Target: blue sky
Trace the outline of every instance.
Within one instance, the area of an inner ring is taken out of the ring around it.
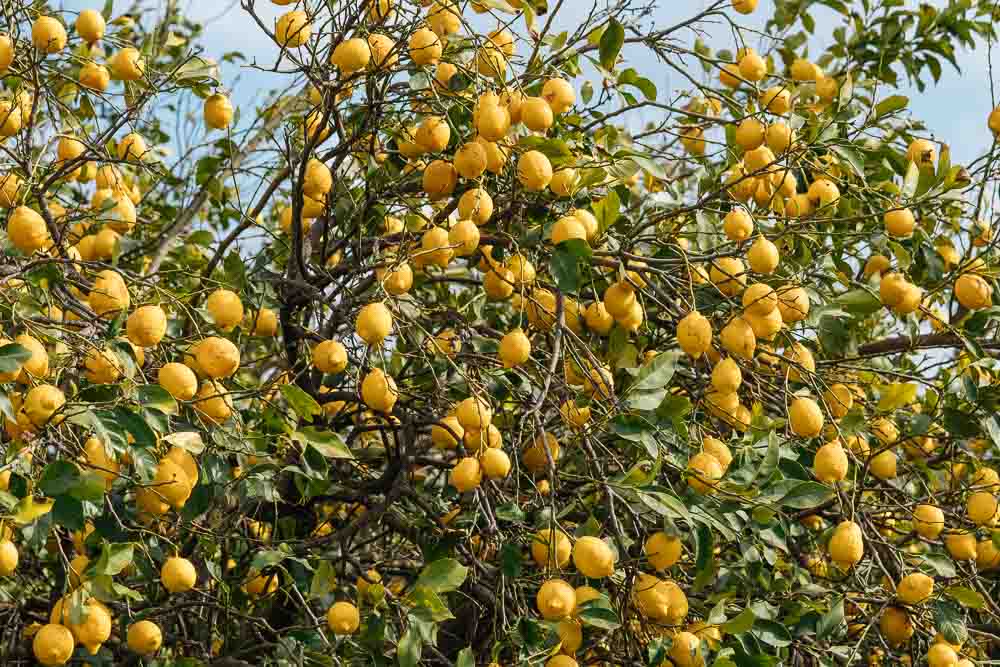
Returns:
[[[968,161],[988,150],[991,140],[985,121],[991,107],[988,77],[987,50],[984,46],[974,53],[962,52],[958,56],[964,72],[960,75],[947,68],[939,85],[920,94],[915,89],[903,91],[912,99],[911,108],[915,116],[924,120],[935,137],[951,145],[953,161]],[[242,51],[248,59],[265,65],[272,63],[277,51],[240,7],[238,0],[181,0],[181,5],[192,18],[205,22],[207,38],[203,42],[208,56],[216,58],[229,51]],[[231,89],[234,102],[242,106],[251,105],[259,92],[274,85],[274,79],[248,68],[229,65],[223,68],[224,84]],[[658,27],[674,24],[693,15],[709,4],[709,0],[660,0],[654,19]],[[630,64],[655,81],[662,99],[684,82],[670,80],[666,69],[656,64],[652,58],[627,54],[634,58]],[[822,27],[839,25],[838,16],[828,9],[813,9],[817,25],[817,37],[809,44],[811,55],[819,54],[831,31]],[[567,0],[558,23],[568,26],[584,15],[592,4],[586,0]],[[731,34],[724,25],[706,25],[706,41],[714,48],[733,48]],[[758,10],[750,17],[736,16],[739,24],[758,30],[772,11],[772,0],[761,0]],[[279,7],[266,0],[256,0],[257,12],[270,24],[290,7]],[[100,8],[104,3],[100,0],[63,0],[64,9],[75,11],[88,7]],[[115,11],[123,11],[130,3],[120,0],[115,3]],[[930,4],[944,6],[947,0],[930,0]],[[694,34],[689,32],[685,39],[693,44]],[[915,0],[907,0],[916,7]]]

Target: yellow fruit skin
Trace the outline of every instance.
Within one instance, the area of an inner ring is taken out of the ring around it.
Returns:
[[[659,570],[668,569],[680,559],[683,548],[683,543],[679,538],[670,536],[663,532],[657,532],[650,536],[644,544],[644,553],[652,566]]]
[[[191,562],[186,559],[177,557],[171,557],[166,561],[161,569],[161,580],[167,590],[171,593],[178,593],[187,591],[193,588],[196,582],[197,576],[195,569]]]
[[[848,520],[839,524],[834,531],[829,543],[829,551],[831,559],[841,567],[849,568],[861,561],[864,551],[864,540],[862,531],[856,523]]]
[[[35,635],[33,641],[33,653],[40,663],[46,667],[53,667],[67,663],[73,654],[75,640],[69,629],[63,625],[51,623],[42,627]]]
[[[578,539],[573,549],[572,556],[574,564],[580,573],[592,579],[607,577],[614,573],[615,555],[611,548],[603,541],[596,537],[585,536]]]
[[[574,588],[561,579],[550,579],[541,586],[536,597],[536,604],[543,617],[547,620],[558,620],[568,617],[576,610],[576,597]]]
[[[572,550],[572,546],[567,535],[558,529],[544,529],[536,533],[531,543],[531,551],[532,557],[537,565],[544,567],[550,564],[558,568],[565,567],[570,561]]]
[[[150,655],[156,652],[162,644],[162,633],[159,627],[153,622],[146,620],[142,620],[131,625],[128,630],[127,637],[127,643],[130,650],[140,655]]]
[[[919,604],[925,601],[933,594],[934,582],[932,578],[925,574],[921,573],[912,573],[903,578],[897,586],[896,591],[897,597],[902,603],[913,605]]]
[[[341,635],[348,635],[356,633],[360,625],[360,614],[358,608],[350,602],[340,601],[331,606],[326,615],[327,624],[330,630],[336,634]]]

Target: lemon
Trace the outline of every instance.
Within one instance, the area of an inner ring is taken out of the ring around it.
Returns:
[[[159,344],[166,332],[167,322],[166,315],[161,307],[157,305],[146,305],[135,310],[126,321],[126,330],[129,340],[138,347],[154,347]]]
[[[34,387],[25,394],[21,409],[31,424],[37,427],[42,427],[54,417],[52,416],[65,405],[65,397],[62,391],[53,385],[43,384]]]
[[[9,36],[5,35],[0,36],[0,74],[4,74],[8,70],[14,59],[15,52],[14,43]]]
[[[898,238],[909,238],[914,230],[916,222],[913,213],[907,208],[888,210],[883,217],[883,221],[886,232],[891,236]]]
[[[104,18],[101,13],[93,9],[85,9],[79,13],[75,24],[75,28],[78,35],[88,43],[93,43],[102,39],[104,35],[106,27],[106,23]]]
[[[919,535],[927,539],[935,539],[942,533],[944,526],[944,516],[943,512],[939,507],[929,504],[918,504],[914,510],[912,520],[913,526]]]
[[[520,113],[521,122],[531,130],[537,132],[545,132],[553,125],[554,121],[553,109],[543,97],[526,97],[521,104]]]
[[[207,127],[213,129],[225,129],[231,124],[234,114],[234,109],[229,99],[226,95],[219,93],[215,93],[205,99],[203,106],[203,119]]]
[[[188,366],[175,362],[168,362],[158,372],[157,379],[160,386],[164,389],[174,398],[178,400],[190,400],[195,396],[198,390],[198,384],[196,375]]]
[[[275,592],[279,586],[279,578],[277,574],[258,574],[247,581],[243,586],[243,588],[247,595],[254,598],[265,597]]]
[[[482,479],[482,469],[479,460],[474,457],[465,457],[460,460],[452,469],[449,475],[449,484],[454,487],[461,493],[467,492],[479,487]]]
[[[479,229],[472,220],[460,220],[452,226],[448,233],[448,244],[453,247],[452,251],[456,257],[466,257],[472,255],[478,248],[480,240],[480,234]]]
[[[484,450],[480,456],[480,463],[483,474],[489,479],[502,479],[508,476],[511,469],[512,463],[508,455],[502,449],[490,447]]]
[[[443,46],[441,40],[435,32],[427,28],[418,28],[411,36],[408,43],[408,51],[413,62],[419,66],[434,64],[439,61],[443,52]]]
[[[603,297],[603,302],[605,309],[613,318],[618,319],[624,318],[629,314],[632,307],[636,302],[636,295],[633,287],[627,282],[620,281],[611,284],[605,291]]]
[[[578,217],[567,215],[560,218],[553,226],[551,230],[551,240],[554,245],[558,245],[564,241],[572,239],[580,240],[587,242],[588,237],[586,229]]]
[[[668,654],[673,663],[677,667],[701,667],[704,663],[704,659],[701,652],[701,639],[693,633],[686,631],[681,631],[674,635],[672,639],[672,644]]]
[[[135,497],[136,505],[142,514],[146,514],[156,516],[161,516],[165,514],[169,511],[170,507],[167,503],[163,502],[159,495],[153,489],[144,487],[137,490]]]
[[[913,605],[920,604],[927,600],[933,593],[934,585],[934,579],[927,575],[922,573],[911,573],[903,578],[896,587],[896,595],[898,600],[903,603]]]
[[[888,607],[883,613],[879,621],[879,628],[883,636],[890,646],[897,646],[901,645],[910,639],[914,632],[914,628],[906,611],[898,607]]]
[[[100,92],[105,91],[110,83],[110,72],[107,67],[93,62],[87,62],[80,68],[79,79],[80,85],[86,88]],[[84,176],[85,172],[81,172],[81,177]]]
[[[106,486],[109,488],[117,477],[120,470],[120,464],[113,458],[108,456],[106,446],[96,437],[90,437],[84,444],[84,454],[89,465],[94,468],[98,475],[102,477],[105,481]]]
[[[482,430],[488,427],[492,420],[492,410],[489,404],[486,400],[475,397],[468,397],[460,402],[456,407],[455,414],[463,428],[467,430]]]
[[[891,450],[885,450],[872,457],[869,464],[871,472],[880,479],[887,480],[895,478],[897,474],[897,466],[898,458],[895,452]]]
[[[780,85],[771,87],[761,93],[759,100],[762,107],[766,108],[770,112],[779,115],[787,113],[791,108],[791,91],[786,87]]]
[[[937,155],[936,148],[932,142],[924,139],[915,139],[909,145],[907,151],[907,157],[909,161],[913,162],[921,169],[933,167],[937,159]]]
[[[590,421],[591,415],[591,411],[590,407],[584,406],[582,407],[577,405],[575,399],[569,399],[562,404],[560,408],[560,413],[565,423],[572,428],[579,429],[586,425]]]
[[[59,624],[49,623],[38,630],[33,639],[32,646],[34,655],[39,662],[46,667],[53,667],[66,664],[72,656],[75,642],[72,634],[68,628]]]
[[[580,178],[576,169],[568,167],[558,169],[554,172],[550,187],[553,193],[560,197],[572,197],[577,190]]]
[[[734,257],[722,257],[712,261],[709,276],[711,281],[721,293],[727,296],[734,296],[742,292],[746,284],[746,269],[742,260]]]
[[[356,633],[360,625],[360,614],[358,609],[353,603],[342,601],[333,604],[327,612],[326,617],[328,628],[334,633],[338,635],[350,635]]]
[[[561,644],[560,651],[567,656],[574,654],[578,651],[582,644],[583,639],[582,630],[582,623],[578,620],[574,618],[565,618],[560,620],[556,628]]]
[[[368,42],[364,38],[355,37],[341,41],[334,49],[331,55],[330,62],[344,74],[349,74],[365,68],[371,59],[371,50]]]
[[[132,47],[126,47],[115,53],[109,61],[111,71],[117,79],[124,81],[135,81],[141,79],[145,72],[146,66],[145,61],[140,52],[136,49]]]
[[[777,290],[778,302],[778,308],[785,323],[793,323],[803,320],[808,316],[810,308],[810,302],[808,294],[803,288],[797,286],[785,285]]]
[[[644,554],[652,566],[658,570],[665,570],[671,567],[680,559],[683,549],[683,543],[678,537],[669,535],[661,531],[649,536],[644,545]]]
[[[839,440],[834,440],[820,447],[815,456],[813,466],[814,474],[819,481],[827,483],[841,481],[846,478],[848,469],[848,458]]]
[[[609,335],[615,323],[614,319],[608,311],[603,302],[599,301],[595,301],[586,308],[584,315],[584,319],[588,328],[601,336],[605,336]]]
[[[561,454],[561,449],[559,444],[555,437],[551,434],[545,432],[544,437],[536,436],[533,440],[531,445],[523,453],[522,459],[529,471],[537,473],[547,469],[549,465],[549,456],[553,463],[557,463]]]
[[[531,348],[530,341],[522,329],[517,328],[504,335],[500,342],[498,351],[498,355],[503,364],[504,368],[513,368],[524,363],[530,358]]]
[[[793,433],[799,437],[810,438],[816,437],[821,433],[824,423],[823,413],[818,405],[813,399],[806,397],[797,397],[789,403],[788,414],[789,424]]]
[[[532,150],[525,153],[519,158],[517,166],[517,174],[519,182],[529,191],[540,191],[545,189],[552,180],[553,172],[549,159],[542,153],[536,150]]]
[[[992,570],[1000,566],[1000,552],[989,536],[987,538],[977,543],[975,556],[977,567],[980,571]]]
[[[285,13],[277,20],[274,32],[276,41],[280,46],[288,48],[296,48],[306,44],[311,34],[312,26],[305,11],[297,10]]]
[[[709,350],[711,346],[712,336],[712,330],[710,322],[702,315],[696,311],[692,311],[679,322],[677,328],[677,334],[678,344],[686,354],[696,359]]]
[[[816,366],[814,358],[810,350],[800,343],[793,343],[789,348],[785,350],[784,355],[788,362],[788,373],[789,379],[795,382],[806,383],[811,374],[815,374]]]
[[[834,419],[839,419],[845,416],[849,412],[853,405],[853,396],[849,388],[839,382],[832,385],[824,392],[823,397],[827,408]]]
[[[68,626],[79,643],[84,646],[91,655],[96,655],[102,644],[110,638],[112,627],[112,620],[110,614],[105,606],[92,597],[86,604],[86,616],[82,623]]]
[[[130,304],[130,296],[124,280],[119,273],[109,268],[98,273],[88,297],[91,308],[101,317],[105,319],[111,319],[121,311],[127,309]]]
[[[998,503],[996,497],[991,493],[987,491],[978,491],[969,495],[966,505],[966,512],[969,520],[978,526],[992,526],[996,524],[997,520]]]
[[[711,378],[711,382],[716,391],[726,394],[735,393],[738,389],[742,382],[742,373],[738,364],[731,358],[727,357],[718,362],[712,370]]]
[[[127,644],[130,650],[140,655],[151,655],[157,651],[162,645],[162,633],[158,625],[151,621],[147,620],[141,620],[129,626],[127,634]]]
[[[536,605],[545,620],[560,620],[569,616],[573,613],[576,607],[575,589],[562,579],[549,579],[540,587],[536,597]]]
[[[935,643],[929,649],[926,657],[927,659],[928,667],[959,667],[959,659],[955,649],[945,643]]]
[[[724,474],[722,466],[716,458],[707,452],[700,452],[691,457],[687,466],[687,485],[700,494],[709,494],[713,493],[718,482]]]
[[[763,235],[759,235],[750,248],[747,253],[747,261],[752,271],[763,274],[770,274],[778,267],[780,257],[777,248],[774,243],[765,238]]]
[[[977,554],[977,544],[975,534],[963,531],[947,533],[944,538],[945,546],[949,554],[954,560],[971,560],[976,558]]]
[[[423,172],[422,182],[423,190],[432,201],[438,200],[449,196],[455,189],[458,175],[452,163],[444,160],[433,160]]]
[[[209,378],[216,379],[230,377],[238,370],[240,363],[240,352],[236,345],[227,339],[219,337],[208,337],[197,343],[195,354],[198,368]]]
[[[780,155],[788,151],[794,142],[796,137],[795,131],[789,127],[786,123],[780,121],[770,124],[765,133],[765,141],[769,149],[776,155]],[[791,194],[795,194],[795,190],[791,188]],[[792,183],[794,183],[794,176],[791,175]]]
[[[585,536],[578,539],[572,550],[572,560],[578,571],[586,577],[594,579],[607,577],[613,575],[616,558],[614,551],[602,540],[596,537]]]
[[[51,54],[59,52],[65,48],[67,41],[67,34],[64,26],[56,18],[49,16],[39,16],[32,25],[32,42],[37,49],[45,53]]]
[[[847,569],[857,564],[863,556],[864,550],[864,538],[860,527],[852,521],[846,520],[837,525],[829,541],[828,548],[831,560],[842,568]]]
[[[367,406],[376,411],[387,413],[391,412],[399,396],[395,381],[392,377],[386,374],[380,368],[373,368],[364,378],[361,385],[361,393],[362,399]]]
[[[336,374],[341,372],[347,367],[348,359],[346,350],[340,342],[335,340],[326,340],[321,342],[312,349],[312,364],[319,370],[324,373],[329,373]]]
[[[370,345],[379,345],[391,332],[393,320],[390,310],[381,302],[376,302],[364,306],[359,312],[355,324],[355,331],[360,338]]]
[[[543,567],[551,566],[558,568],[563,568],[569,563],[572,552],[572,545],[567,535],[560,530],[552,528],[538,531],[533,538],[530,546],[532,557],[538,566]]]
[[[487,223],[492,216],[494,208],[493,200],[487,191],[482,188],[473,188],[463,193],[459,200],[457,208],[460,219],[467,220],[472,220],[476,225],[481,226]]]
[[[992,287],[985,279],[978,275],[971,273],[964,273],[956,279],[954,286],[954,295],[961,305],[967,309],[974,310],[989,307],[992,303]]]
[[[733,356],[743,359],[749,360],[753,358],[757,345],[756,336],[749,322],[743,317],[734,317],[720,332],[719,337],[722,347]]]
[[[0,541],[0,576],[9,576],[13,574],[17,567],[19,559],[18,551],[15,545],[8,539],[4,539]]]
[[[511,118],[508,109],[497,104],[488,104],[479,109],[476,121],[476,126],[479,136],[476,141],[483,149],[486,160],[486,167],[492,171],[496,171],[490,168],[490,149],[489,142],[496,142],[501,140],[507,135],[511,125]]]
[[[542,91],[542,97],[550,107],[553,113],[557,115],[561,114],[569,110],[575,103],[575,92],[571,84],[563,78],[553,78],[547,80],[543,86]]]
[[[763,80],[767,74],[767,66],[766,62],[757,52],[752,49],[746,49],[746,51],[739,60],[738,65],[741,76],[748,81],[755,82]]]
[[[40,214],[27,206],[18,206],[8,220],[7,233],[12,244],[21,252],[29,255],[48,246],[51,242],[48,230],[44,220]]]
[[[164,460],[168,460],[180,467],[183,471],[188,481],[189,485],[193,486],[197,484],[199,477],[197,463],[193,456],[186,450],[180,447],[174,446],[168,452]]]
[[[675,582],[667,580],[662,580],[654,576],[643,573],[639,575],[633,587],[633,591],[640,613],[653,620],[665,622],[671,624],[678,622],[687,615],[688,605],[686,597],[683,592]]]
[[[195,585],[197,577],[196,571],[192,563],[187,559],[175,556],[167,559],[161,569],[161,581],[169,593],[181,593],[191,590]]]
[[[743,293],[742,298],[742,304],[746,313],[753,315],[762,317],[768,315],[778,307],[778,295],[769,285],[762,283],[754,283],[749,285]]]
[[[233,405],[231,397],[222,385],[213,381],[207,381],[202,383],[195,397],[195,409],[205,418],[216,423],[223,423],[232,415]]]
[[[759,147],[764,143],[766,131],[765,126],[755,118],[749,117],[740,122],[736,129],[734,137],[737,145],[745,151],[750,151]]]

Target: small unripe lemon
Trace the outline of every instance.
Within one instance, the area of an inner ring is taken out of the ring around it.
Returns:
[[[164,389],[174,398],[178,400],[190,400],[196,395],[198,388],[197,376],[187,365],[175,362],[169,362],[160,369],[157,377],[159,385]]]
[[[568,617],[575,611],[576,605],[575,589],[562,579],[550,579],[541,586],[536,597],[536,603],[539,611],[546,620],[558,620]]]
[[[532,558],[539,567],[553,566],[559,568],[565,567],[570,561],[572,550],[572,545],[567,535],[559,529],[544,529],[537,532],[533,538],[531,545]]]
[[[170,557],[164,564],[161,569],[161,580],[165,588],[171,593],[178,593],[185,592],[192,589],[196,583],[197,577],[196,571],[193,565],[189,560],[179,557]]]
[[[327,624],[330,630],[338,635],[348,635],[356,633],[360,625],[360,614],[358,609],[354,604],[344,601],[340,601],[331,606],[326,615]]]
[[[915,605],[924,602],[933,594],[934,582],[933,578],[920,572],[907,575],[900,581],[896,588],[897,599],[905,604]]]
[[[130,650],[140,655],[150,655],[156,652],[162,646],[162,633],[158,625],[149,620],[141,620],[129,626],[127,636],[127,643]]]
[[[465,493],[479,487],[482,477],[482,469],[479,460],[474,457],[465,457],[460,460],[452,469],[449,475],[449,484],[457,489],[461,493]]]
[[[503,364],[504,368],[512,368],[521,365],[530,358],[531,346],[530,341],[522,329],[518,328],[506,333],[500,342],[498,354]]]
[[[365,306],[359,311],[355,325],[355,331],[360,338],[370,345],[378,345],[391,333],[393,322],[392,314],[382,302],[375,302]]]
[[[578,571],[588,578],[602,578],[610,576],[614,573],[615,555],[612,549],[602,540],[596,537],[585,536],[578,539],[572,551],[572,559]]]
[[[378,368],[374,368],[364,377],[361,387],[361,393],[362,399],[367,406],[376,411],[387,413],[391,412],[399,396],[394,379]]]

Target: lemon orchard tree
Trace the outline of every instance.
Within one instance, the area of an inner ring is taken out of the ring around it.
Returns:
[[[965,166],[910,113],[901,86],[933,86],[961,47],[982,48],[995,37],[991,3],[961,0],[909,10],[901,2],[776,0],[768,18],[756,0],[712,1],[673,26],[655,22],[656,3],[543,0],[282,2],[273,22],[250,0],[240,10],[273,45],[273,61],[248,64],[276,88],[258,107],[234,109],[212,62],[198,54],[202,32],[176,5],[59,11],[43,2],[8,2],[0,38],[3,236],[0,269],[0,411],[3,420],[0,507],[0,654],[4,664],[307,665],[676,665],[989,664],[1000,632],[996,594],[1000,424],[997,419],[994,200],[996,146],[964,146]],[[681,88],[659,91],[651,71],[667,67]],[[703,30],[726,25],[726,43],[703,44]],[[984,104],[981,122],[1000,134],[1000,112]],[[816,31],[832,46],[810,56],[806,48]]]

